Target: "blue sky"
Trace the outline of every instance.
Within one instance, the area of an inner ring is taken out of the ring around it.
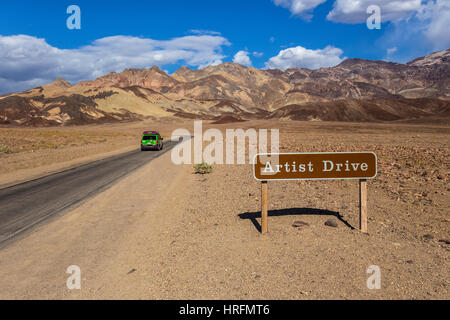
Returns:
[[[49,82],[59,75],[72,82],[91,79],[111,71],[120,71],[127,67],[151,67],[154,63],[171,74],[184,64],[193,69],[223,62],[236,62],[258,68],[277,68],[300,67],[315,68],[332,66],[347,58],[381,59],[402,62],[439,50],[447,49],[450,45],[450,36],[443,25],[445,21],[450,21],[450,0],[360,0],[360,8],[349,0],[255,0],[237,1],[233,0],[147,1],[138,0],[118,1],[94,1],[76,0],[32,1],[2,2],[0,13],[0,59],[7,64],[0,67],[0,92],[14,91]],[[381,10],[382,28],[370,30],[366,25],[368,5],[376,3]],[[69,30],[65,23],[69,16],[66,12],[68,5],[78,5],[81,10],[81,30]]]

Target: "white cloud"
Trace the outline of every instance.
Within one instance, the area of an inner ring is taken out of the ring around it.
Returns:
[[[421,0],[357,0],[359,1],[351,0],[336,0],[333,7],[332,11],[328,14],[327,19],[335,22],[350,23],[365,23],[369,15],[367,12],[368,7],[372,5],[376,5],[380,7],[381,11],[381,16],[382,22],[403,20],[407,19],[420,10],[421,6]]]
[[[450,1],[446,0],[437,0],[436,2],[430,1],[424,5],[421,10],[418,14],[418,19],[422,21],[424,26],[424,34],[429,43],[432,45],[434,50],[439,50],[446,49],[450,47],[450,33],[448,29],[448,25],[450,22]]]
[[[378,5],[381,10],[381,19],[383,23],[391,22],[384,27],[386,30],[378,42],[382,46],[387,50],[387,59],[396,61],[405,62],[418,56],[425,55],[435,51],[446,49],[450,47],[450,32],[448,32],[448,24],[450,20],[450,0],[357,0],[336,0],[332,11],[328,14],[327,19],[334,22],[349,23],[366,23],[368,17],[367,8],[372,5]],[[391,49],[395,47],[395,52]]]
[[[385,33],[378,42],[378,44],[387,48],[395,47],[399,50],[388,55],[388,59],[401,62],[407,62],[417,57],[429,54],[435,51],[444,50],[450,48],[450,34],[447,25],[450,20],[450,2],[447,0],[437,0],[435,1],[429,1],[423,4],[419,11],[408,20],[395,22],[388,26]]]
[[[259,52],[255,51],[254,53],[253,51],[253,56],[257,57],[258,58],[262,57],[264,54],[263,52]]]
[[[18,35],[14,36],[0,36],[0,88],[0,92],[19,91],[50,82],[56,78],[61,77],[71,82],[93,79],[113,71],[119,72],[126,68],[147,68],[153,65],[161,66],[181,62],[188,65],[200,68],[221,63],[223,58],[222,47],[231,44],[224,37],[208,35],[188,36],[176,38],[169,40],[157,40],[127,36],[116,36],[99,39],[89,45],[75,49],[59,49],[48,44],[45,40],[26,35]]]
[[[252,66],[252,63],[249,56],[249,52],[242,50],[236,53],[233,59],[233,62],[236,63],[249,67]]]
[[[391,48],[387,49],[387,55],[389,56],[393,54],[398,51],[398,48],[396,47]]]
[[[308,19],[312,17],[312,16],[309,12],[315,8],[319,5],[327,1],[325,0],[273,0],[273,1],[277,6],[281,6],[290,10],[292,14],[301,16],[304,18]]]
[[[398,52],[398,48],[396,47],[391,47],[393,48],[388,48],[386,51],[386,56],[385,54],[384,60],[389,61],[393,61],[393,58],[392,57]]]
[[[220,32],[209,30],[208,30],[193,29],[189,30],[189,33],[197,35],[221,35],[221,32]]]
[[[323,67],[329,67],[337,65],[345,59],[341,57],[343,53],[341,49],[329,46],[323,49],[313,50],[298,46],[296,47],[290,48],[280,51],[278,55],[269,59],[266,63],[266,68],[276,68],[284,70],[289,68],[293,68],[297,67],[301,68],[316,69]]]
[[[354,24],[361,23],[365,23],[371,14],[367,13],[367,9],[371,6],[376,5],[380,7],[381,13],[381,19],[383,23],[390,22],[385,28],[388,29],[381,38],[385,41],[384,45],[386,50],[395,46],[398,47],[398,51],[390,53],[398,57],[402,56],[404,62],[407,56],[411,57],[414,55],[427,54],[431,51],[443,50],[450,47],[450,33],[447,26],[450,20],[450,0],[334,0],[333,9],[327,14],[327,19],[334,22]],[[294,15],[307,16],[309,12],[327,0],[272,0],[275,4],[289,9]]]

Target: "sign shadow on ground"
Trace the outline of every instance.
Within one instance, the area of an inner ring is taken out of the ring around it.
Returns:
[[[346,226],[352,230],[356,228],[343,219],[342,215],[338,212],[323,209],[309,208],[290,208],[286,209],[270,210],[268,212],[268,216],[276,217],[283,216],[292,216],[311,215],[328,216],[332,216],[336,218]],[[258,231],[261,232],[262,228],[260,223],[257,219],[261,218],[261,210],[256,212],[247,212],[239,214],[240,219],[246,220],[250,220]]]

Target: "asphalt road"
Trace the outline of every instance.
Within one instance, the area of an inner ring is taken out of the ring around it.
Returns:
[[[178,142],[166,142],[163,151],[149,151],[143,152],[136,150],[97,161],[75,168],[38,179],[0,190],[0,244],[4,244],[47,219],[79,204],[83,201],[99,193],[138,168],[173,148]]]

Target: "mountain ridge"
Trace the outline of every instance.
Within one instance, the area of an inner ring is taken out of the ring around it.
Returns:
[[[238,120],[268,118],[339,121],[392,121],[432,117],[438,114],[446,117],[450,101],[450,49],[415,59],[405,64],[383,61],[375,61],[356,58],[347,59],[336,66],[314,70],[299,68],[262,70],[229,62],[196,70],[183,66],[170,75],[156,66],[146,69],[128,68],[119,73],[112,72],[91,81],[83,81],[73,85],[60,78],[49,84],[22,92],[0,96],[0,124],[25,125],[62,125],[172,117],[211,119],[225,118]],[[417,111],[417,100],[425,104],[422,111]],[[438,109],[427,108],[427,105],[439,105]],[[341,110],[346,117],[337,114],[335,110]],[[355,116],[356,108],[359,113]]]

